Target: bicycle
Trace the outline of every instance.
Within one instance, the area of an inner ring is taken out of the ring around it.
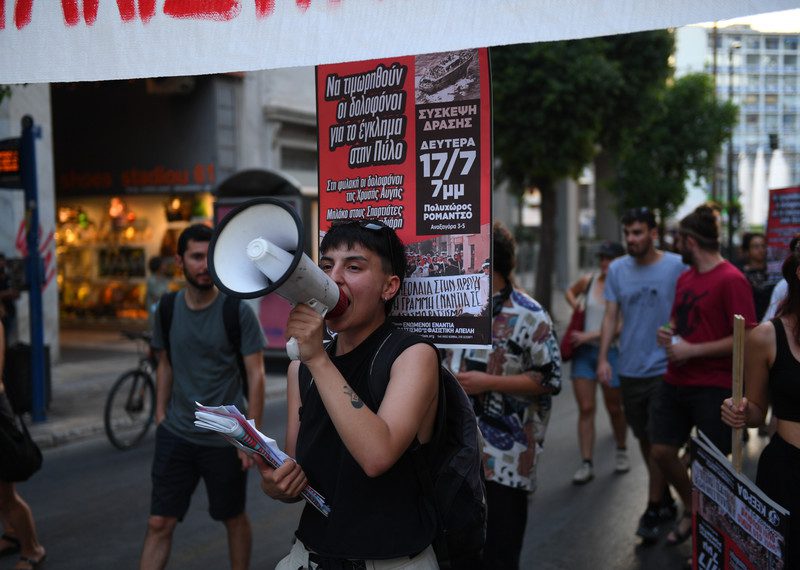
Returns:
[[[104,424],[106,435],[113,446],[121,450],[127,450],[137,445],[145,436],[154,420],[156,398],[154,376],[157,365],[156,357],[150,346],[151,335],[146,333],[122,331],[123,336],[129,339],[144,342],[147,349],[139,361],[138,367],[125,372],[113,384],[106,401],[104,413]]]

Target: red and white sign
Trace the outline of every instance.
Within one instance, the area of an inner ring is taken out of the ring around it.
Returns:
[[[482,48],[317,67],[317,112],[319,136],[320,233],[338,221],[378,219],[395,230],[406,246],[408,269],[403,289],[392,314],[395,323],[412,332],[422,334],[443,347],[488,346],[491,342],[490,276],[481,266],[491,253],[491,96],[488,49]]]
[[[580,38],[678,26],[798,7],[795,0],[677,0],[666,2],[658,0],[508,0],[497,1],[475,0],[0,0],[0,84],[82,81],[217,73],[332,63],[507,44]]]

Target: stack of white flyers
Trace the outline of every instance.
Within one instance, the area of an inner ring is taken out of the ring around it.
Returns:
[[[227,441],[249,454],[256,453],[260,455],[272,466],[276,468],[283,464],[290,457],[277,446],[275,440],[264,435],[256,428],[254,422],[245,418],[235,405],[208,407],[196,402],[197,409],[195,413],[196,419],[194,423],[197,427],[220,433]],[[308,484],[301,493],[304,498],[324,515],[329,516],[330,508],[323,497]]]

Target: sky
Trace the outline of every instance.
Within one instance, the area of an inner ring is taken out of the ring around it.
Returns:
[[[794,9],[751,16],[716,22],[721,27],[737,24],[748,24],[754,29],[764,32],[789,33],[796,32],[800,33],[800,9]],[[704,23],[698,25],[712,27],[713,23]]]

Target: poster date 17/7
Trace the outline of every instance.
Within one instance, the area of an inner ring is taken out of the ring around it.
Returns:
[[[430,181],[432,188],[432,197],[445,200],[461,198],[464,194],[464,183],[448,183],[453,173],[460,177],[468,176],[477,157],[477,152],[474,148],[476,143],[472,137],[467,138],[449,139],[437,141],[427,141],[423,143],[421,150],[427,150],[442,149],[435,152],[420,153],[419,159],[422,164],[422,176]],[[467,150],[470,146],[474,150]]]

